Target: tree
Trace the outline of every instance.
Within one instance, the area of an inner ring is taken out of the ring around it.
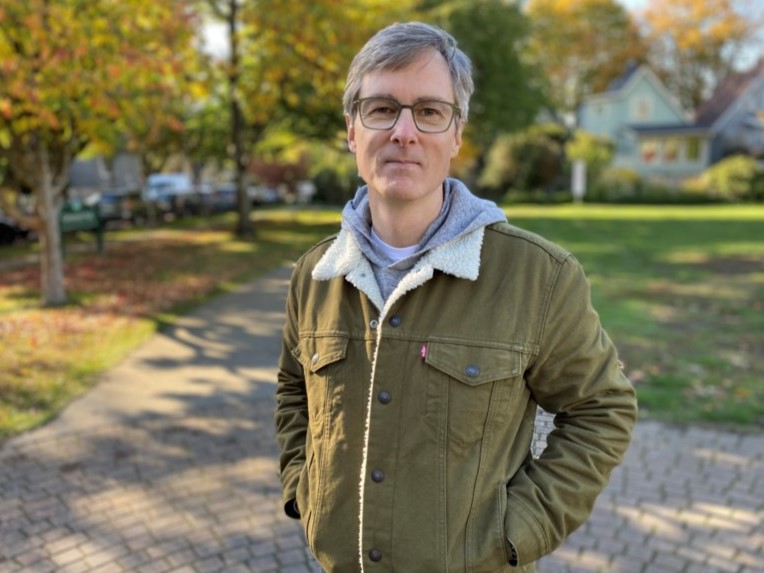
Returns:
[[[565,150],[567,158],[573,161],[578,160],[582,161],[586,164],[587,168],[588,177],[590,181],[596,181],[605,168],[612,162],[614,151],[614,146],[612,141],[607,138],[598,136],[588,132],[578,130],[571,139],[568,140],[565,145]]]
[[[477,0],[469,3],[457,2],[447,13],[444,25],[456,38],[473,63],[473,73],[476,89],[470,107],[470,123],[469,138],[477,142],[485,150],[498,134],[515,131],[525,128],[533,122],[544,102],[540,83],[536,80],[537,75],[522,57],[530,29],[528,20],[520,11],[516,3],[503,0]]]
[[[203,0],[216,19],[228,21],[229,57],[225,64],[229,89],[227,96],[230,107],[230,142],[239,190],[239,215],[236,234],[246,236],[252,233],[248,202],[243,188],[243,179],[248,159],[256,145],[270,133],[287,130],[299,135],[336,141],[343,128],[341,99],[345,75],[353,55],[377,29],[407,13],[411,2],[398,2],[393,6],[381,0],[352,1],[347,0]]]
[[[5,180],[4,209],[15,210],[11,187],[27,187],[35,196],[35,213],[20,217],[38,232],[42,246],[42,298],[45,305],[64,304],[67,300],[59,222],[59,215],[72,161],[88,144],[114,145],[139,118],[151,117],[154,124],[180,129],[181,125],[163,104],[183,90],[183,71],[189,51],[193,48],[193,16],[182,3],[174,0],[26,0],[0,0],[0,155],[7,163],[9,177]]]
[[[205,4],[217,19],[225,22],[227,29],[229,59],[226,63],[226,75],[228,114],[230,125],[230,158],[234,166],[235,185],[237,190],[237,208],[238,216],[235,234],[241,238],[251,238],[254,232],[254,228],[250,216],[250,204],[244,183],[245,168],[244,159],[244,143],[243,139],[244,121],[242,114],[241,93],[240,87],[242,74],[241,61],[241,40],[239,32],[242,6],[242,0],[205,0]]]
[[[731,73],[744,50],[751,47],[764,27],[764,16],[758,0],[673,0],[669,2],[651,2],[644,12],[646,35],[651,48],[650,63],[669,89],[686,109],[696,109],[711,93],[715,87]]]
[[[552,191],[562,171],[563,163],[563,141],[566,135],[564,128],[556,124],[538,124],[520,132],[504,134],[497,137],[488,154],[485,166],[479,181],[484,193],[490,197],[500,200],[508,190],[525,191],[541,190]]]
[[[567,114],[575,112],[583,97],[603,90],[625,71],[630,62],[645,61],[646,49],[635,24],[623,6],[614,0],[530,0],[527,10],[532,23],[532,32],[529,50],[533,61],[548,83],[548,95],[558,109]]]

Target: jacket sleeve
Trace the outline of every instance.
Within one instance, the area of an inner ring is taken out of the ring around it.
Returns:
[[[611,471],[623,460],[638,413],[634,389],[623,373],[614,347],[601,325],[591,303],[590,288],[579,263],[570,255],[560,267],[552,285],[541,328],[538,354],[526,373],[526,380],[532,394],[542,408],[554,415],[555,429],[547,436],[547,446],[538,459],[529,458],[508,484],[508,508],[505,519],[506,534],[516,551],[519,566],[530,563],[551,552],[590,516],[595,500],[607,484]]]
[[[304,375],[302,366],[292,353],[299,341],[298,322],[297,269],[293,274],[287,299],[285,324],[283,329],[281,353],[279,363],[276,397],[277,404],[275,413],[276,435],[280,450],[280,477],[282,485],[284,508],[287,515],[294,518],[300,517],[295,502],[297,486],[306,457],[306,434],[308,430],[308,405]]]

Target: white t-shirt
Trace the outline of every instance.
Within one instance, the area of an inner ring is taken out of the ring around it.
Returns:
[[[371,238],[373,243],[377,247],[391,260],[393,264],[398,262],[412,255],[417,252],[418,245],[409,246],[400,248],[394,247],[384,242],[375,232],[373,228],[371,230]]]

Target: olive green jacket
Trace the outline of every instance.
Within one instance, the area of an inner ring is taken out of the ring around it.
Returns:
[[[495,573],[505,571],[534,572],[533,562],[552,551],[587,518],[612,469],[622,460],[636,416],[634,389],[621,372],[616,352],[591,305],[589,286],[579,263],[569,253],[537,236],[502,222],[479,230],[428,252],[411,270],[386,302],[381,299],[372,270],[351,233],[345,230],[317,245],[297,262],[290,287],[278,378],[276,424],[281,453],[281,477],[286,512],[302,520],[310,548],[325,571],[336,573],[380,572],[427,573]],[[555,414],[555,427],[540,458],[534,459],[530,451],[537,406]],[[515,550],[519,567],[509,566]]]

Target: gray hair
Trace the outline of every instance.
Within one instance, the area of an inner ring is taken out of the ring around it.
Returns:
[[[365,45],[352,61],[348,72],[343,99],[344,114],[351,115],[353,111],[353,102],[359,97],[362,81],[366,75],[376,70],[397,70],[407,66],[429,50],[435,50],[441,54],[448,64],[457,106],[462,120],[467,121],[470,98],[474,90],[471,63],[467,55],[458,48],[456,41],[451,35],[439,28],[419,22],[393,24],[377,32]]]

